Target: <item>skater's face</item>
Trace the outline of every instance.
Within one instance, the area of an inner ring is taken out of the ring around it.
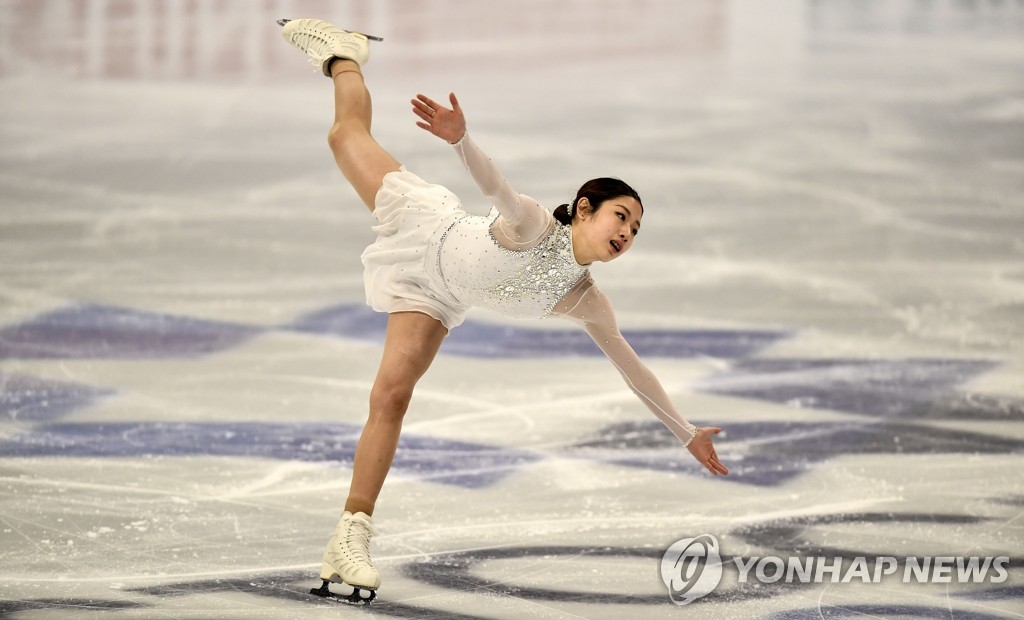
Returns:
[[[630,248],[639,231],[643,210],[639,202],[634,197],[620,196],[606,200],[595,208],[589,202],[587,198],[581,198],[577,204],[578,214],[573,223],[573,249],[578,263],[582,265],[589,264],[597,261],[608,262],[624,254]]]

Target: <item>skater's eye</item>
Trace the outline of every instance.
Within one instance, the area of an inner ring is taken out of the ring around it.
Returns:
[[[621,212],[616,212],[616,214],[620,220],[624,222],[628,219],[628,215],[620,211]],[[630,229],[634,237],[639,233],[639,229],[634,227]]]

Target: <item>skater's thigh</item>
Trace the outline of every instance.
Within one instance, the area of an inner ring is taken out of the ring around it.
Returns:
[[[337,164],[348,181],[371,211],[373,211],[376,194],[382,185],[384,176],[400,169],[400,163],[389,153],[379,145],[369,133],[358,131],[342,132],[347,135],[340,136],[333,131],[329,137],[329,142]]]
[[[383,354],[376,381],[377,387],[396,389],[410,389],[423,375],[431,364],[448,332],[441,322],[423,313],[414,311],[389,313]]]

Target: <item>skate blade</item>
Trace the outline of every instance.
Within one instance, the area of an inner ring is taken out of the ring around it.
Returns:
[[[383,38],[369,34],[356,32],[356,34],[360,34],[368,39],[373,41],[382,42]],[[282,27],[292,20],[285,18],[283,18],[276,21],[277,24]]]
[[[310,594],[325,598],[333,599],[339,602],[354,605],[369,605],[376,597],[376,590],[370,589],[365,589],[368,595],[363,597],[363,588],[353,586],[353,592],[347,595],[336,593],[331,591],[329,585],[331,582],[327,580],[322,580],[322,585],[318,588],[311,588]]]

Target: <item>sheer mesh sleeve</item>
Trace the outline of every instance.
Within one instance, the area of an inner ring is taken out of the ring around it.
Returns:
[[[517,193],[505,179],[491,159],[476,145],[467,132],[453,147],[483,195],[492,201],[501,216],[496,224],[496,237],[509,249],[518,250],[532,247],[549,232],[553,219],[549,213],[531,197]]]
[[[635,352],[619,331],[610,302],[587,275],[556,307],[553,313],[582,325],[594,341],[617,369],[629,387],[657,418],[687,447],[696,433],[696,427],[690,423],[675,409],[663,387],[653,373],[644,365]]]

